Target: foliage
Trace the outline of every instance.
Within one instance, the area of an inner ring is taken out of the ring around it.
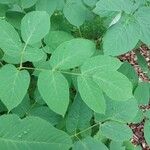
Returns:
[[[50,149],[55,150],[79,150],[83,149],[96,150],[125,150],[137,149],[129,142],[132,137],[132,131],[127,124],[136,122],[138,117],[140,121],[146,117],[146,123],[144,128],[144,132],[147,143],[150,145],[150,137],[149,133],[150,127],[150,123],[148,119],[150,116],[148,112],[144,113],[139,117],[139,110],[138,105],[148,105],[150,96],[150,84],[144,82],[140,83],[137,75],[133,68],[127,62],[123,63],[116,57],[134,49],[139,45],[143,44],[150,45],[150,0],[83,0],[0,0],[0,115],[0,149],[3,150],[24,150],[29,149],[46,150]],[[139,64],[145,73],[150,77],[150,72],[144,57],[136,50]]]

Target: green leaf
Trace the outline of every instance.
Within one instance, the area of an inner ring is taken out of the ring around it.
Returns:
[[[135,16],[140,26],[141,31],[140,36],[141,41],[148,45],[150,45],[150,37],[149,39],[150,35],[150,8],[148,7],[140,7],[136,13],[135,11]]]
[[[133,87],[136,87],[138,83],[139,79],[139,78],[135,70],[132,65],[127,62],[124,62],[120,68],[119,67],[118,71],[126,76],[132,83]]]
[[[78,89],[83,100],[91,109],[98,113],[100,113],[105,114],[106,106],[105,101],[102,90],[100,88],[93,80],[92,82],[92,79],[82,76],[79,76],[78,79]]]
[[[68,150],[71,146],[72,143],[70,137],[65,133],[64,132],[54,128],[52,125],[45,121],[39,118],[35,117],[28,117],[22,120],[17,117],[18,116],[12,115],[5,115],[0,117],[0,123],[1,121],[0,128],[0,141],[1,149],[5,150],[9,149],[18,150],[23,150],[27,149],[31,150],[35,149],[40,150],[42,149],[47,150],[50,148],[54,150]]]
[[[140,52],[136,52],[137,60],[138,65],[140,66],[142,70],[145,74],[149,71],[149,67],[146,59],[144,55],[143,57],[142,53],[141,55]]]
[[[44,71],[40,73],[38,81],[38,88],[41,95],[44,101],[46,102],[50,109],[51,109],[55,112],[61,115],[64,115],[67,109],[69,102],[69,88],[68,83],[64,76],[61,74],[56,72],[48,71]]]
[[[106,111],[105,115],[100,114],[96,113],[95,116],[96,121],[101,122],[103,122],[107,120],[112,120],[121,122],[126,123],[131,123],[134,118],[135,118],[139,108],[138,107],[137,101],[135,99],[131,99],[126,101],[115,101],[111,99],[110,98],[105,96],[106,106]]]
[[[99,140],[97,140],[91,137],[88,137],[86,138],[81,141],[76,142],[73,147],[73,150],[108,150],[108,148]]]
[[[139,84],[135,90],[134,93],[134,95],[139,105],[148,105],[150,96],[149,85],[150,84],[142,82],[140,83]]]
[[[104,36],[103,40],[103,44],[104,52],[105,54],[115,56],[123,54],[131,50],[135,47],[139,40],[140,30],[140,28],[138,24],[134,18],[132,17],[128,17],[128,16],[124,18],[121,19],[123,20],[119,22],[109,28]]]
[[[16,0],[0,0],[0,4],[12,4],[16,2]]]
[[[77,1],[69,1],[69,3],[68,1],[64,7],[63,11],[64,15],[69,22],[73,25],[78,27],[82,25],[85,21],[86,20],[88,11],[87,10],[85,6],[81,4],[83,3],[81,1],[80,3]]]
[[[118,142],[112,141],[110,144],[110,150],[125,150],[125,147],[124,147],[122,142]]]
[[[148,144],[149,146],[150,144],[150,133],[149,135],[150,127],[150,121],[148,120],[147,120],[144,125],[144,136],[146,140],[146,141]]]
[[[28,46],[28,48],[27,46],[23,54],[22,53],[22,51],[21,51],[23,48],[18,51],[11,51],[5,54],[10,55],[8,56],[15,58],[13,59],[18,59],[18,63],[20,63],[21,57],[22,54],[23,55],[22,58],[23,62],[29,61],[32,62],[36,62],[40,61],[43,57],[45,57],[46,54],[42,51],[42,49],[37,48],[33,48]]]
[[[38,0],[36,4],[36,10],[41,11],[45,11],[51,16],[54,12],[57,6],[58,0]]]
[[[132,85],[130,81],[129,81],[127,77],[120,73],[116,71],[104,71],[102,72],[98,72],[93,75],[93,79],[106,94],[107,95],[114,100],[119,101],[125,101],[133,97],[132,92]]]
[[[24,52],[23,57],[23,61],[37,62],[41,60],[41,59],[45,57],[45,54],[42,50],[42,49],[37,48],[27,47],[25,51]]]
[[[3,103],[5,104],[9,111],[18,105],[23,99],[27,92],[28,86],[29,88],[30,77],[28,72],[24,70],[22,71],[17,70],[13,65],[5,65],[5,66],[1,68],[0,73],[0,82],[1,80],[0,89],[0,97]]]
[[[75,97],[75,98],[69,110],[68,114],[66,118],[66,128],[69,133],[74,134],[87,128],[90,127],[90,121],[92,117],[93,113],[91,109],[88,107],[87,106],[82,100],[79,94],[78,93]]]
[[[84,39],[79,38],[77,39],[73,39],[69,41],[63,43],[59,46],[57,48],[53,53],[51,59],[51,66],[55,69],[67,69],[74,68],[83,64],[83,62],[87,60],[88,58],[92,56],[96,49],[95,50],[95,45],[92,41]]]
[[[41,118],[51,123],[53,126],[56,125],[61,121],[62,117],[59,115],[55,113],[46,106],[36,106],[34,107],[29,110],[27,115],[29,116],[33,116]]]
[[[45,105],[45,102],[42,98],[38,90],[38,88],[36,88],[34,92],[34,98],[36,103],[40,105]]]
[[[94,7],[98,1],[99,0],[91,0],[93,1],[89,0],[83,0],[83,1],[86,5],[90,7]]]
[[[6,19],[12,26],[13,24],[13,27],[19,30],[20,30],[21,26],[21,21],[24,16],[24,13],[22,12],[18,12],[11,10],[13,11],[7,11],[6,15]]]
[[[108,0],[99,0],[96,5],[96,9],[95,7],[94,12],[99,13],[101,13],[103,11],[109,11],[107,12],[112,11],[125,11],[127,13],[131,13],[132,9],[133,2],[132,4],[131,0],[125,0],[127,1],[121,0],[110,0],[112,1]]]
[[[122,63],[117,59],[112,57],[103,55],[101,55],[93,57],[88,60],[81,66],[81,70],[82,74],[86,74],[91,75],[97,72],[107,71],[107,70],[111,71],[115,71],[116,70],[120,67]]]
[[[26,41],[26,45],[29,44],[34,44],[38,42],[43,38],[44,38],[49,31],[50,29],[50,20],[49,16],[46,12],[42,11],[32,11],[34,12],[27,13],[22,20],[21,25],[21,34],[24,41],[25,43]]]
[[[124,145],[126,148],[126,150],[141,150],[141,146],[140,145],[135,147],[136,146],[129,141],[125,141],[124,144]]]
[[[23,118],[27,113],[29,109],[30,111],[31,103],[30,98],[28,93],[27,95],[26,93],[26,95],[22,101],[18,106],[11,110],[12,113],[17,115],[21,118]]]
[[[0,4],[0,17],[3,17],[1,18],[5,17],[5,15],[8,9],[8,6],[6,5]]]
[[[21,3],[21,7],[24,9],[31,7],[36,4],[37,0],[22,0],[20,1]]]
[[[35,68],[40,68],[48,70],[51,70],[52,69],[50,65],[50,61],[48,60],[47,62],[45,58],[43,58],[43,59],[37,62],[34,62],[33,64]],[[38,76],[41,71],[37,69],[37,70],[34,71],[34,75],[37,76]]]
[[[20,49],[22,44],[20,38],[18,34],[12,25],[10,25],[7,21],[3,20],[0,20],[0,33],[1,31],[0,38],[0,47],[4,52],[19,51]]]
[[[18,57],[12,57],[12,56],[5,53],[4,54],[4,55],[2,59],[4,61],[10,64],[19,64],[20,62],[20,57],[16,56]]]
[[[110,139],[114,140],[115,141],[123,141],[130,140],[130,139],[132,136],[132,132],[130,128],[125,124],[113,121],[109,121],[101,125],[101,128],[100,128],[103,135]]]
[[[46,36],[44,40],[47,46],[49,46],[50,50],[49,54],[50,53],[51,53],[61,44],[66,41],[68,41],[74,38],[73,37],[71,34],[70,34],[66,32],[62,31],[50,31],[48,35]]]

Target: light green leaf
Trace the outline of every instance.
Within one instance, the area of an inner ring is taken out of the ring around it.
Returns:
[[[78,38],[77,39],[73,39],[69,41],[63,43],[59,46],[57,48],[53,53],[51,59],[51,66],[55,69],[68,69],[76,67],[82,65],[84,61],[85,61],[90,57],[92,56],[96,49],[95,50],[95,45],[92,41],[84,39]]]
[[[36,10],[41,11],[45,11],[51,16],[54,12],[57,6],[57,4],[59,0],[38,0],[36,4]]]
[[[124,144],[124,145],[126,148],[126,150],[141,150],[141,146],[140,145],[135,147],[136,146],[129,141],[125,141]]]
[[[91,75],[97,72],[107,71],[107,70],[111,71],[115,71],[116,70],[120,67],[122,63],[116,58],[115,58],[108,56],[102,55],[97,56],[93,57],[88,60],[81,66],[81,70],[82,74],[86,74]]]
[[[6,150],[11,150],[9,149],[18,150],[27,150],[25,149],[32,150],[34,149],[39,150],[43,149],[45,150],[49,150],[50,148],[54,150],[68,150],[71,146],[72,143],[70,137],[65,133],[55,128],[49,123],[48,122],[36,117],[28,117],[22,120],[16,116],[14,115],[5,115],[0,117],[0,123],[1,121],[0,128],[0,141],[1,149]]]
[[[99,0],[96,5],[96,7],[93,11],[97,13],[100,13],[106,11],[110,12],[111,11],[125,11],[127,13],[131,13],[133,4],[131,0],[125,0],[127,1],[121,0]]]
[[[136,116],[138,112],[139,108],[138,107],[137,101],[135,99],[131,99],[126,101],[115,101],[106,96],[105,95],[106,107],[106,111],[105,115],[100,114],[96,113],[95,116],[96,121],[101,122],[103,122],[107,120],[112,120],[121,122],[126,123],[131,123]]]
[[[18,34],[12,25],[10,25],[7,21],[3,20],[0,20],[0,47],[4,52],[19,51],[21,48],[22,43],[21,42],[20,38]]]
[[[22,57],[22,62],[30,61],[31,62],[36,62],[40,61],[46,57],[47,57],[46,53],[43,52],[43,49],[40,49],[36,47],[34,47],[28,46],[24,49],[24,46],[23,44],[21,48],[20,49],[20,50],[9,51],[4,53],[3,60],[7,62],[7,63],[14,64],[19,64],[21,60]],[[23,52],[23,48],[24,50]]]
[[[3,17],[1,18],[5,17],[5,15],[8,9],[8,6],[6,5],[0,4],[0,17]]]
[[[64,7],[63,11],[64,15],[69,22],[73,25],[77,26],[78,27],[82,25],[86,19],[87,17],[88,12],[85,6],[80,3],[77,1],[69,1],[69,3],[68,1]]]
[[[64,76],[61,74],[56,72],[48,71],[44,71],[40,73],[38,81],[38,88],[41,95],[44,101],[46,102],[50,109],[51,109],[55,112],[61,115],[64,115],[67,109],[69,102],[69,88],[68,83]]]
[[[89,0],[83,0],[83,1],[86,5],[90,7],[94,7],[98,1],[99,0],[91,0],[93,1]]]
[[[45,54],[42,50],[42,49],[37,48],[27,47],[23,55],[23,61],[37,62],[41,60],[41,59],[45,57]]]
[[[18,57],[19,56],[15,57],[12,57],[12,56],[5,53],[4,54],[2,60],[10,64],[19,64],[20,62],[20,56]]]
[[[147,74],[149,70],[149,66],[145,57],[146,56],[143,56],[138,50],[136,53],[137,58],[137,62],[140,67],[145,74]]]
[[[34,107],[29,110],[27,115],[30,116],[35,116],[43,119],[51,123],[53,126],[56,125],[61,121],[62,117],[51,110],[46,106],[36,106]]]
[[[18,105],[23,99],[27,92],[28,86],[29,88],[30,77],[28,72],[24,70],[25,71],[20,71],[12,65],[5,65],[5,66],[1,68],[0,73],[0,82],[1,80],[0,89],[0,98],[4,104],[5,104],[9,111]]]
[[[149,135],[150,127],[150,121],[148,120],[147,120],[144,125],[144,136],[146,140],[146,141],[148,144],[149,146],[150,144],[150,133]]]
[[[106,114],[105,113],[106,106],[105,101],[102,90],[101,89],[92,79],[82,76],[80,77],[79,75],[78,80],[78,89],[83,100],[91,109],[98,113]]]
[[[103,44],[104,52],[105,54],[115,56],[123,54],[131,50],[135,47],[139,40],[140,30],[140,28],[138,24],[135,20],[136,19],[132,18],[126,17],[128,18],[123,18],[123,20],[117,23],[109,28],[104,36],[103,40]]]
[[[110,150],[125,150],[125,147],[124,147],[122,142],[118,142],[112,141],[110,144]]]
[[[6,19],[12,26],[13,24],[13,27],[19,30],[20,30],[21,26],[21,21],[24,16],[24,13],[22,12],[17,11],[19,12],[17,12],[12,10],[11,12],[10,10],[6,12]]]
[[[16,2],[16,0],[0,0],[0,4],[12,4]]]
[[[21,118],[24,118],[22,117],[26,116],[26,114],[28,111],[28,109],[29,111],[31,107],[31,103],[30,99],[29,94],[26,94],[24,98],[20,104],[18,106],[11,110],[12,113],[17,115]]]
[[[24,9],[31,7],[36,4],[37,0],[22,0],[20,1],[21,3],[21,7]]]
[[[87,106],[82,100],[79,94],[78,93],[75,97],[75,98],[69,110],[68,114],[66,118],[66,128],[69,133],[75,134],[79,130],[81,131],[90,126],[90,121],[92,117],[93,113],[91,109],[88,107]]]
[[[49,31],[50,27],[50,20],[49,16],[46,12],[42,11],[32,11],[34,12],[27,13],[22,20],[21,25],[21,34],[23,39],[26,43],[27,44],[34,44],[38,42],[43,38],[44,38]]]
[[[135,12],[135,16],[140,26],[141,32],[140,37],[141,41],[148,45],[150,45],[150,37],[149,39],[150,35],[150,8],[148,7],[140,7],[136,13]]]
[[[62,31],[50,31],[48,35],[46,36],[44,40],[47,46],[48,45],[50,49],[50,52],[48,53],[51,53],[61,44],[66,41],[68,41],[74,38],[73,37],[71,34],[70,34],[66,32]]]
[[[86,138],[81,141],[76,142],[73,147],[73,150],[108,150],[108,148],[99,140],[97,140],[91,137],[88,137]]]
[[[132,136],[132,132],[130,128],[125,124],[113,121],[109,121],[107,122],[103,124],[102,124],[100,129],[102,134],[108,138],[113,140],[116,141],[125,141],[130,140],[130,139]]]
[[[124,101],[128,100],[133,97],[132,92],[132,85],[130,81],[129,81],[127,77],[120,73],[116,71],[106,71],[102,72],[98,72],[93,75],[93,79],[106,94],[107,95],[114,100],[119,101]]]
[[[137,100],[139,105],[148,105],[150,96],[149,85],[150,84],[142,82],[140,83],[139,84],[135,90],[134,93],[134,95],[136,99]]]
[[[19,64],[22,56],[22,61],[24,62],[28,61],[33,62],[37,62],[41,60],[41,59],[45,57],[46,54],[44,53],[42,49],[36,48],[34,48],[27,46],[23,54],[22,55],[22,51],[23,47],[22,45],[22,49],[21,49],[17,51],[13,50],[15,51],[10,51],[5,53],[5,57],[4,60],[8,61],[10,63]]]
[[[120,68],[119,67],[118,71],[123,74],[132,82],[134,88],[135,87],[136,87],[138,83],[139,79],[139,78],[134,68],[130,63],[126,62],[124,62]]]
[[[37,62],[34,62],[33,64],[35,68],[40,68],[48,70],[51,70],[52,69],[50,65],[50,61],[48,60],[47,62],[45,58],[43,58],[43,59]],[[37,69],[37,70],[34,71],[34,75],[37,76],[38,76],[41,71]]]

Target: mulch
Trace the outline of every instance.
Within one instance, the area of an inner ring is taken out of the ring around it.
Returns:
[[[150,145],[149,147],[145,140],[144,135],[144,131],[143,133],[145,120],[142,121],[142,122],[134,124],[135,123],[132,123],[128,126],[132,129],[133,133],[133,136],[131,140],[131,141],[135,146],[140,145],[142,148],[142,150],[150,150]],[[139,81],[148,82],[150,83],[150,80],[142,70],[140,66],[139,66],[137,61],[137,57],[135,53],[135,50],[132,51],[127,53],[123,55],[119,56],[119,59],[124,62],[125,61],[127,61],[132,65],[139,77]],[[142,45],[139,49],[140,52],[145,58],[150,69],[150,49],[144,45]],[[143,111],[150,110],[150,105],[146,105],[148,106],[139,106],[139,108]]]

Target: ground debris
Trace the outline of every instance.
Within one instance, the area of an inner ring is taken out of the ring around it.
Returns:
[[[135,123],[128,124],[130,125],[128,126],[132,129],[133,133],[133,136],[131,140],[132,143],[137,146],[138,145],[140,145],[142,148],[142,150],[150,150],[150,148],[146,142],[145,138],[144,137],[144,126],[145,120],[144,120],[140,123],[133,124]],[[124,62],[126,61],[130,63],[132,65],[139,77],[139,81],[150,82],[150,80],[147,76],[142,70],[137,61],[137,57],[135,51],[135,50],[132,51],[127,53],[123,55],[119,56],[119,59]],[[140,51],[141,55],[145,57],[146,60],[149,67],[150,69],[150,49],[144,45],[137,49]],[[150,105],[142,105],[138,107],[143,111],[145,111],[150,110]]]
[[[150,80],[147,76],[142,70],[140,66],[138,65],[137,58],[135,51],[135,50],[132,51],[127,53],[123,55],[119,56],[119,59],[124,62],[125,61],[127,61],[133,66],[139,77],[139,80],[147,82],[150,82]],[[150,50],[144,45],[142,45],[139,49],[140,52],[145,58],[150,69]]]

